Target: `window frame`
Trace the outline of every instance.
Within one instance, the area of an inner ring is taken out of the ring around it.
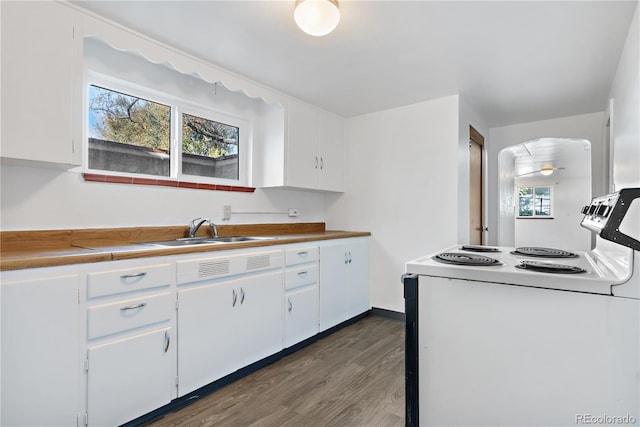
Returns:
[[[234,187],[247,187],[249,183],[250,142],[249,137],[251,130],[250,122],[247,118],[241,117],[146,87],[94,71],[87,70],[83,89],[84,93],[83,116],[83,172],[87,174],[95,174],[120,177],[195,183]],[[89,168],[89,89],[91,85],[165,105],[170,106],[171,133],[169,149],[170,163],[170,171],[169,176],[95,169]],[[239,135],[238,150],[238,180],[232,179],[182,174],[182,113],[190,114],[205,119],[227,124],[238,128]]]
[[[543,185],[526,184],[522,185],[516,185],[515,192],[515,197],[516,201],[515,206],[515,215],[516,219],[554,219],[553,215],[554,209],[554,186],[546,184]],[[536,215],[535,205],[533,208],[531,216],[523,216],[519,214],[520,210],[520,188],[532,188],[532,199],[535,199],[535,193],[537,188],[542,188],[549,189],[549,215]]]

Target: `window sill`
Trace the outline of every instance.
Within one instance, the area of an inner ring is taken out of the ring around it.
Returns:
[[[541,216],[516,216],[516,219],[538,220],[545,220],[554,219],[554,217],[550,216],[551,217]]]
[[[199,183],[195,182],[180,181],[161,179],[141,178],[124,176],[96,174],[90,173],[82,173],[84,181],[141,185],[162,186],[167,187],[184,188],[204,190],[224,191],[253,193],[256,189],[253,187],[231,186],[227,185]]]

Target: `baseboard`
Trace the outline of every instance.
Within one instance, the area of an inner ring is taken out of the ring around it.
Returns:
[[[405,322],[406,318],[404,313],[385,309],[373,307],[370,311],[370,315],[373,315],[399,321]]]

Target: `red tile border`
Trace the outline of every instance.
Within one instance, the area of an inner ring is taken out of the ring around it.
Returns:
[[[84,181],[141,185],[162,186],[195,189],[219,191],[226,191],[252,193],[255,191],[255,187],[246,187],[212,184],[170,180],[162,179],[157,179],[130,177],[114,175],[105,175],[90,173],[82,173]]]

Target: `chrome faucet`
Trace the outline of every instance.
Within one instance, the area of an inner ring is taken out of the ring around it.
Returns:
[[[206,218],[199,217],[192,220],[189,226],[189,236],[187,237],[193,238],[200,227],[200,226],[206,222],[210,223],[211,225],[210,219]]]
[[[218,232],[217,225],[214,223],[210,221],[209,222],[209,226],[211,227],[212,231],[212,235],[214,239],[217,239],[218,237]]]

